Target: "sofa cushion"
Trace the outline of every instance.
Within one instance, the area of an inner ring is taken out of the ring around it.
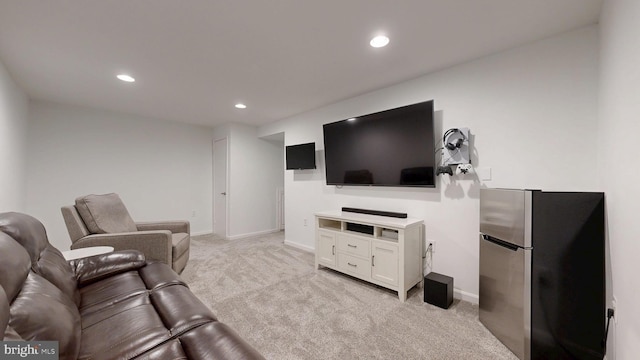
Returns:
[[[61,252],[52,246],[48,246],[41,254],[40,258],[32,269],[38,274],[42,276],[57,287],[74,302],[76,306],[80,304],[80,295],[77,287],[77,283],[75,275],[70,265],[65,259]]]
[[[164,359],[179,360],[188,359],[187,355],[184,352],[181,344],[178,339],[173,339],[169,341],[160,345],[137,357],[136,356],[136,360],[166,360]]]
[[[179,257],[183,254],[189,249],[190,245],[190,235],[186,233],[173,233],[172,236],[172,256],[174,259]]]
[[[0,215],[0,230],[8,235],[27,252],[30,258],[31,268],[34,272],[42,276],[57,287],[78,305],[80,298],[77,289],[77,283],[73,270],[60,251],[51,245],[48,240],[44,226],[36,219],[28,215],[19,213],[5,213]],[[6,257],[10,261],[15,261],[15,257]],[[5,287],[5,291],[11,288]],[[13,291],[7,291],[11,295]]]
[[[4,341],[25,341],[24,339],[20,337],[20,336],[14,329],[9,326],[7,326],[4,333]]]
[[[133,232],[137,231],[136,225],[125,206],[118,195],[114,193],[100,195],[88,195],[75,199],[75,205],[87,228],[92,234]]]
[[[188,359],[264,359],[261,355],[246,342],[234,331],[225,324],[218,322],[211,322],[186,332],[179,337],[181,343]]]
[[[25,214],[13,212],[0,214],[0,230],[8,235],[20,244],[28,253],[32,263],[35,263],[39,260],[41,252],[49,245],[44,226],[37,219]]]
[[[150,297],[151,301],[163,322],[172,334],[177,334],[200,325],[217,320],[215,316],[187,287],[179,285],[173,285],[160,288],[155,290],[150,293]]]
[[[10,305],[11,320],[9,324],[22,339],[29,341],[59,341],[59,359],[76,359],[80,348],[81,330],[81,319],[75,304],[59,289],[44,278],[31,271],[24,283],[20,292]]]
[[[9,303],[6,297],[6,293],[5,293],[3,288],[0,286],[0,331],[4,332],[8,325],[10,317]]]
[[[105,307],[99,311],[84,315],[82,319],[82,343],[78,359],[131,359],[156,347],[171,339],[171,335],[163,323],[149,299],[148,293],[141,293]]]
[[[139,270],[139,274],[149,290],[153,290],[172,285],[180,285],[187,286],[187,284],[181,279],[179,275],[164,263],[156,262],[152,263],[149,263],[144,267]]]
[[[0,262],[0,285],[4,290],[9,303],[16,297],[29,273],[31,266],[31,262],[28,254],[24,248],[9,236],[0,231],[0,254],[2,254],[2,258]]]
[[[129,271],[93,283],[80,289],[81,297],[81,305],[79,308],[83,317],[88,314],[95,312],[116,304],[131,297],[148,292],[144,282],[140,277],[137,271]]]

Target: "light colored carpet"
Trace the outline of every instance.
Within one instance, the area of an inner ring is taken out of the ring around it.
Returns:
[[[492,335],[478,320],[478,307],[467,302],[455,300],[449,309],[445,310],[423,302],[422,288],[412,288],[405,304],[399,301],[395,292],[326,269],[314,270],[314,255],[285,245],[283,232],[264,236],[228,241],[208,236],[192,237],[191,257],[182,277],[198,297],[211,308],[220,320],[233,328],[268,359],[517,359],[514,355]]]

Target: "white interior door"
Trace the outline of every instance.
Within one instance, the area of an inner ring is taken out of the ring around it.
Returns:
[[[214,234],[227,238],[227,201],[228,197],[227,188],[227,138],[222,139],[216,140],[215,139],[213,149],[213,180],[214,208],[213,230]]]

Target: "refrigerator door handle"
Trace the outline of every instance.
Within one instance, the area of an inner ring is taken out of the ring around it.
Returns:
[[[490,242],[502,247],[506,248],[512,251],[517,251],[520,247],[514,244],[495,238],[489,235],[483,234],[482,235],[483,239]]]

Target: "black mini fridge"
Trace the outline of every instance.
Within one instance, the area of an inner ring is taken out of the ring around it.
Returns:
[[[604,194],[581,192],[548,192],[536,190],[480,189],[480,242],[479,317],[481,322],[520,359],[602,359],[604,355],[603,341],[605,324],[605,255]]]

